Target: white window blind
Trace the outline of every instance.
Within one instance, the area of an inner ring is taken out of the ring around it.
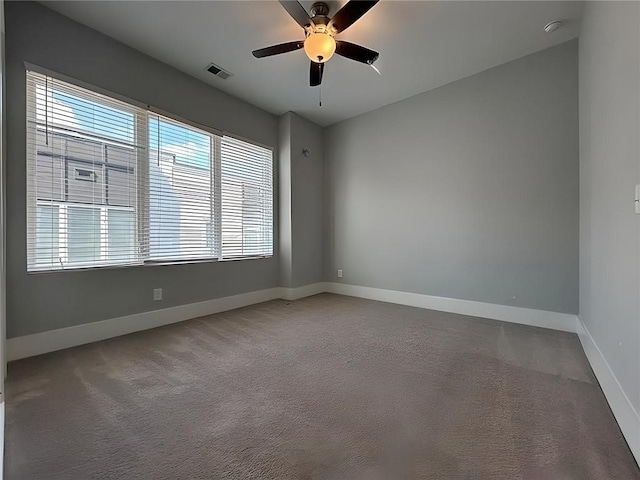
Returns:
[[[116,265],[133,265],[148,262],[171,262],[268,256],[273,255],[273,166],[271,150],[233,137],[219,135],[35,72],[27,72],[27,223],[28,271],[36,271]]]
[[[221,222],[222,258],[230,258],[261,255],[273,255],[273,207],[272,152],[265,148],[226,136],[222,138],[221,153],[221,203],[222,217]]]
[[[150,115],[149,126],[149,136],[150,150],[148,171],[149,213],[148,255],[150,260],[160,261],[217,258],[217,246],[214,240],[215,220],[214,211],[215,193],[213,187],[216,149],[219,144],[219,137],[158,115]]]
[[[139,262],[137,247],[137,189],[138,177],[137,160],[144,147],[141,143],[140,126],[145,121],[146,111],[34,72],[27,72],[27,228],[28,270],[47,270]]]

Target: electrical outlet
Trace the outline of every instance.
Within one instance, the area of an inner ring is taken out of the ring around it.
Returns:
[[[154,301],[158,301],[163,299],[163,292],[162,288],[157,288],[153,290],[153,299]]]
[[[640,184],[635,185],[635,212],[636,214],[640,214]]]
[[[337,273],[338,278],[342,278],[343,276],[343,270],[338,268]]]

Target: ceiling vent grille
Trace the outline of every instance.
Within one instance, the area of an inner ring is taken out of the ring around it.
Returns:
[[[227,79],[233,75],[229,72],[224,70],[216,65],[212,63],[205,67],[207,71],[216,76],[226,80]]]

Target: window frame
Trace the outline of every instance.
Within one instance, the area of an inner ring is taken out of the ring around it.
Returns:
[[[80,265],[66,264],[55,269],[55,262],[41,266],[36,264],[36,243],[27,241],[26,269],[28,274],[42,274],[103,269],[223,262],[270,258],[275,255],[275,190],[276,184],[274,147],[172,114],[165,111],[32,64],[25,62],[26,158],[26,202],[27,218],[25,235],[27,240],[31,234],[35,238],[37,219],[28,217],[31,213],[35,216],[40,205],[58,206],[58,219],[62,218],[69,206],[75,206],[74,202],[56,201],[39,201],[35,192],[35,171],[30,170],[38,151],[35,142],[30,141],[30,128],[37,129],[39,125],[31,126],[31,119],[35,117],[36,102],[30,99],[29,95],[35,95],[35,88],[31,88],[26,78],[30,71],[106,97],[123,105],[123,111],[129,107],[134,119],[134,135],[133,144],[137,151],[136,158],[137,177],[134,207],[92,204],[77,205],[83,208],[98,209],[100,213],[100,235],[102,244],[106,237],[108,242],[108,214],[110,210],[134,211],[136,226],[134,233],[134,244],[137,260],[108,260],[108,246],[101,245],[101,260],[98,264]],[[210,136],[211,163],[210,188],[212,200],[212,231],[214,256],[210,257],[178,259],[149,259],[150,241],[150,223],[149,156],[150,152],[149,123],[154,115],[158,121],[163,117],[172,122],[199,130]],[[227,257],[223,257],[222,242],[222,186],[221,151],[222,141],[225,136],[268,150],[270,154],[271,182],[270,194],[271,222],[271,253]],[[59,220],[60,241],[58,245],[59,252],[68,247],[68,229],[62,233]],[[114,139],[113,143],[127,144]],[[138,113],[139,109],[145,110],[143,114]],[[88,97],[88,101],[96,101]]]

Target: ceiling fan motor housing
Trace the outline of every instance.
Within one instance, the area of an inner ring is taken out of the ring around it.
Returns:
[[[311,17],[317,24],[316,19],[321,23],[325,24],[328,22],[328,18],[329,8],[327,4],[323,2],[317,2],[312,5],[311,11]]]

